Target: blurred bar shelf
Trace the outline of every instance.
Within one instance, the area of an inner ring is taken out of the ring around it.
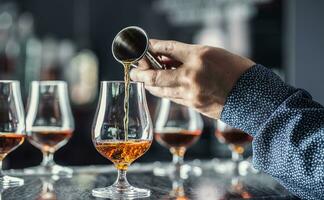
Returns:
[[[298,199],[272,178],[268,175],[248,169],[247,175],[234,178],[231,168],[231,162],[227,160],[212,159],[214,160],[204,161],[196,160],[185,163],[194,166],[199,166],[202,170],[201,176],[193,176],[181,181],[181,188],[175,188],[175,186],[179,187],[179,182],[172,181],[169,177],[156,176],[152,173],[157,166],[166,166],[170,163],[162,163],[158,162],[152,163],[134,163],[130,168],[128,173],[129,181],[132,185],[142,188],[147,188],[151,190],[151,195],[148,199],[178,199],[184,200],[195,199],[200,200],[211,199],[215,200],[228,199]],[[91,189],[98,187],[110,186],[115,181],[117,174],[116,169],[111,165],[94,165],[89,166],[72,167],[75,173],[70,177],[62,178],[47,176],[23,175],[22,170],[8,170],[4,173],[22,177],[25,181],[24,186],[9,188],[1,191],[1,195],[2,199],[10,200],[17,199],[47,199],[69,200],[84,199],[82,200],[95,199],[101,199],[91,196]],[[175,197],[175,192],[179,192],[182,188],[186,195]]]

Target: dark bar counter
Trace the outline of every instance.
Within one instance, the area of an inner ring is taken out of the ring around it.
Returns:
[[[180,200],[195,199],[199,200],[220,199],[298,199],[290,193],[276,181],[266,174],[247,169],[247,174],[243,176],[234,176],[229,161],[221,160],[212,160],[210,161],[195,161],[188,163],[193,166],[198,166],[202,169],[201,174],[192,175],[184,180],[172,180],[169,177],[155,176],[153,171],[157,166],[164,167],[170,163],[152,163],[140,164],[136,163],[131,166],[127,176],[130,183],[134,186],[142,188],[149,188],[151,191],[151,196],[144,199],[176,199]],[[5,172],[10,175],[20,176],[26,180],[24,186],[10,188],[6,189],[1,192],[1,199],[9,200],[18,199],[34,200],[46,199],[73,200],[80,199],[84,200],[91,199],[100,199],[92,196],[91,193],[92,188],[109,186],[115,181],[117,172],[112,165],[103,166],[102,164],[97,166],[73,167],[76,173],[71,177],[55,177],[45,176],[23,175],[21,170],[10,170]],[[182,188],[185,193],[185,195],[180,195]],[[179,183],[184,183],[182,187]],[[178,198],[175,196],[178,192]]]

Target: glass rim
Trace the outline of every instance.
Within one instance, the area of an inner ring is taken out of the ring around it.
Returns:
[[[67,84],[66,81],[60,80],[45,80],[43,81],[34,81],[30,82],[33,84],[46,85],[56,85]]]
[[[120,81],[122,80],[118,81],[100,81],[101,84],[108,84],[106,83],[110,84],[119,83],[125,84],[125,81]],[[144,82],[141,82],[131,81],[128,83],[133,84],[143,84],[144,86]]]

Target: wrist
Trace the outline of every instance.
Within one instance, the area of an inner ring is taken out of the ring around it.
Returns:
[[[253,135],[257,133],[259,128],[264,124],[271,115],[280,105],[286,99],[296,91],[296,89],[286,84],[276,75],[270,70],[260,65],[254,65],[241,76],[231,91],[225,103],[221,116],[222,121],[234,127],[242,130]]]

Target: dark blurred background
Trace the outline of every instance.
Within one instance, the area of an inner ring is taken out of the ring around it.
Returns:
[[[26,101],[30,80],[50,80],[57,79],[66,80],[69,84],[70,97],[76,124],[76,129],[71,140],[55,154],[55,159],[59,164],[68,165],[84,165],[109,163],[106,159],[98,154],[92,144],[90,130],[96,106],[100,80],[123,80],[123,67],[113,59],[110,47],[115,34],[124,27],[132,25],[139,26],[146,30],[151,38],[179,40],[183,42],[204,44],[222,47],[241,55],[246,56],[272,69],[284,79],[295,85],[308,88],[320,102],[324,99],[312,85],[307,85],[309,81],[298,82],[305,66],[300,67],[295,63],[304,56],[303,51],[295,50],[301,40],[306,41],[298,49],[319,47],[323,51],[323,23],[318,23],[312,26],[316,31],[304,30],[304,25],[324,17],[320,12],[323,7],[322,1],[309,1],[251,0],[247,1],[231,0],[153,0],[131,1],[121,0],[117,1],[97,0],[64,0],[48,1],[40,0],[8,1],[0,0],[0,79],[16,79],[21,81],[23,97]],[[200,140],[186,153],[186,159],[224,157],[230,157],[230,152],[224,145],[217,142],[214,135],[214,120],[204,118],[205,125],[203,134]],[[5,161],[7,168],[20,168],[40,164],[42,157],[41,152],[26,141],[22,146],[10,154]],[[139,160],[144,162],[160,160],[164,161],[172,159],[169,151],[155,142],[151,149]],[[157,99],[147,94],[150,108],[153,117]],[[310,62],[316,62],[309,70],[315,73],[320,64],[316,63],[320,56],[316,54]],[[321,79],[318,75],[310,80],[315,83]],[[306,34],[311,34],[311,39],[305,40]]]

